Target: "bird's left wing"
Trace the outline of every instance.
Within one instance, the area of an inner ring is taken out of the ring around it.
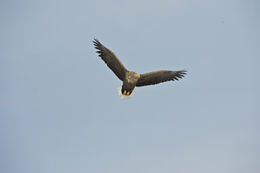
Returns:
[[[93,40],[94,45],[97,50],[97,52],[102,59],[107,65],[115,74],[119,79],[123,81],[125,77],[125,75],[127,71],[126,69],[120,61],[113,52],[104,46],[96,39]]]
[[[139,79],[136,84],[137,87],[149,85],[152,85],[168,81],[172,81],[177,80],[183,78],[186,73],[186,71],[184,70],[178,71],[174,71],[160,70],[162,71],[158,71],[142,74],[141,75]]]

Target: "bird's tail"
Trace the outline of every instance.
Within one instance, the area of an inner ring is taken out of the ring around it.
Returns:
[[[127,96],[122,94],[121,92],[122,86],[121,86],[117,88],[118,93],[121,99],[125,100],[131,98],[135,96],[135,92],[134,91],[130,94],[132,95]]]

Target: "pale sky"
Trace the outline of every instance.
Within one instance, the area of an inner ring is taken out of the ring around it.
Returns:
[[[0,173],[7,173],[105,173],[210,173],[260,173],[260,128],[259,124],[260,106],[260,19],[260,3],[256,0],[164,0],[157,1],[145,0],[110,0],[76,0],[72,1],[50,0],[2,0],[0,4],[0,82]],[[142,73],[158,70],[188,70],[187,76],[180,81],[163,83],[155,86],[135,88],[136,96],[127,100],[120,99],[116,89],[123,84],[96,54],[92,42],[96,38],[115,53],[128,69]]]

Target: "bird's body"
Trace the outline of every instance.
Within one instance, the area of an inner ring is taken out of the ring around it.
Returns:
[[[127,70],[125,77],[124,81],[123,79],[122,92],[121,90],[122,94],[126,95],[130,95],[134,89],[140,77],[140,74],[136,72],[128,71]]]
[[[93,40],[94,45],[97,50],[97,52],[102,59],[107,65],[123,83],[121,90],[121,94],[125,96],[130,96],[136,86],[138,87],[157,84],[162,82],[178,80],[178,79],[183,77],[186,73],[186,71],[185,70],[175,71],[164,70],[151,72],[150,73],[140,74],[139,73],[127,70],[113,52],[101,44],[98,40],[94,39],[94,42]]]

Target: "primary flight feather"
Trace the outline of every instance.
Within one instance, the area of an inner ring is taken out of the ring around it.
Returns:
[[[93,42],[98,54],[107,65],[114,73],[123,83],[121,90],[122,95],[129,96],[133,91],[136,85],[138,87],[152,85],[168,81],[172,81],[177,80],[183,78],[185,74],[186,76],[186,72],[185,70],[175,71],[163,70],[151,72],[150,73],[140,74],[136,72],[130,71],[128,71],[112,51],[107,48],[103,45],[96,39],[95,38]]]

